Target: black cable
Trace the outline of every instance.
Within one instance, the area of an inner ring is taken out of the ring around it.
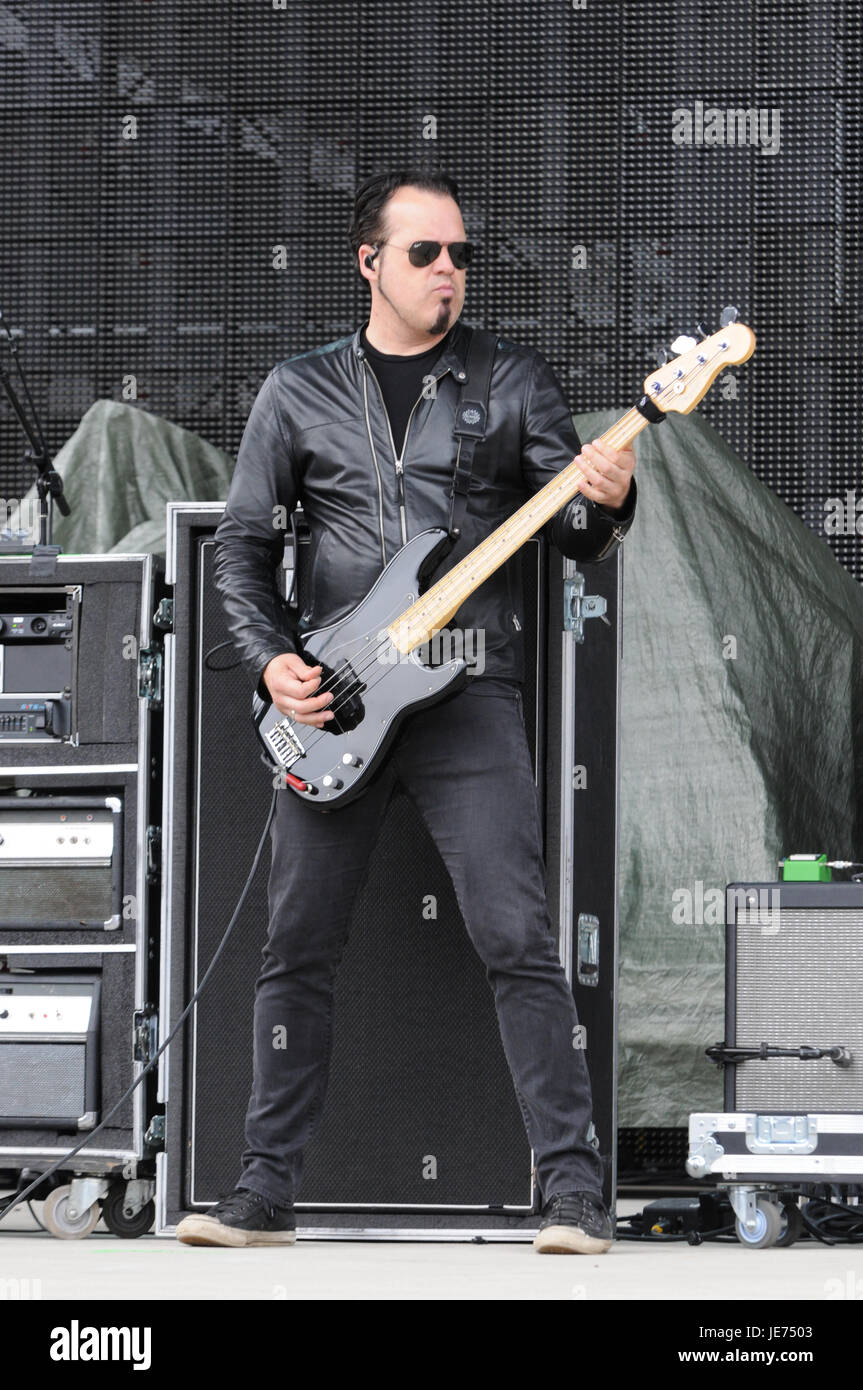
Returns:
[[[252,866],[230,921],[206,971],[195,992],[165,1041],[132,1084],[116,1103],[96,1128],[87,1134],[81,1142],[63,1155],[11,1200],[0,1208],[0,1220],[59,1168],[63,1166],[99,1133],[116,1111],[121,1107],[162,1055],[195,1004],[222,952],[238,917],[257,871],[264,846],[274,815],[279,787],[274,787],[267,820],[256,850]]]
[[[863,1243],[863,1207],[853,1208],[840,1201],[828,1198],[811,1198],[801,1209],[801,1216],[806,1230],[816,1239],[831,1246],[841,1243]],[[814,1215],[809,1214],[809,1208],[814,1208]]]
[[[802,1207],[798,1207],[804,1230],[799,1239],[814,1239],[829,1246],[863,1243],[863,1205],[854,1207],[834,1197],[811,1197]],[[618,1219],[615,1239],[622,1240],[661,1243],[677,1243],[686,1242],[696,1245],[712,1240],[733,1243],[737,1241],[736,1228],[734,1224],[705,1231],[666,1231],[654,1232],[650,1228],[626,1230],[619,1229],[622,1223],[632,1224],[644,1220],[644,1210]]]
[[[620,1222],[630,1222],[641,1216],[643,1212],[632,1216],[619,1218],[614,1239],[658,1243],[680,1243],[684,1242],[694,1245],[705,1243],[710,1240],[727,1240],[736,1242],[735,1225],[725,1226],[706,1231],[670,1232],[654,1232],[649,1229],[640,1231],[632,1230],[628,1231],[619,1229]]]
[[[863,1224],[863,1208],[859,1205],[855,1207],[834,1197],[830,1199],[817,1198],[811,1199],[815,1202],[835,1209],[839,1213],[845,1213],[854,1218],[855,1224]]]
[[[27,1203],[28,1209],[37,1225],[43,1232],[47,1232],[47,1228],[43,1224],[34,1210],[32,1204],[32,1200],[28,1199]]]
[[[211,647],[204,656],[203,663],[206,669],[217,672],[232,670],[237,668],[241,663],[240,657],[228,664],[224,665],[212,665],[209,658],[216,652],[225,647],[234,645],[233,640],[229,639]]]

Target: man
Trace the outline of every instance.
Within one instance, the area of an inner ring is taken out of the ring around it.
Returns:
[[[177,1228],[180,1241],[216,1245],[288,1244],[296,1238],[292,1204],[299,1191],[303,1153],[323,1108],[330,1051],[334,981],[354,901],[392,789],[398,780],[419,808],[448,866],[471,940],[488,969],[504,1047],[535,1156],[544,1214],[535,1245],[539,1251],[598,1253],[612,1245],[611,1220],[602,1203],[601,1159],[590,1140],[591,1092],[583,1051],[572,1048],[575,1007],[554,943],[545,892],[538,807],[521,706],[520,591],[516,567],[510,561],[482,584],[456,614],[456,624],[483,639],[482,659],[464,690],[405,719],[382,770],[358,800],[324,814],[289,793],[279,794],[273,827],[269,934],[255,1000],[253,1089],[246,1120],[246,1145],[236,1189],[204,1215],[188,1216]],[[356,334],[280,363],[266,378],[248,419],[217,540],[215,574],[229,629],[253,684],[292,720],[321,729],[329,720],[330,693],[318,692],[320,668],[306,664],[298,649],[303,633],[351,612],[405,541],[430,526],[447,526],[454,454],[453,419],[471,331],[459,323],[470,256],[455,183],[443,174],[409,169],[372,177],[357,193],[351,239],[357,269],[371,289],[371,315]],[[561,388],[546,361],[534,350],[499,339],[492,368],[487,439],[476,449],[472,486],[459,540],[433,578],[451,567],[577,455],[586,478],[581,491],[547,526],[551,540],[571,559],[597,559],[611,555],[634,518],[634,453],[579,443]],[[289,632],[273,575],[283,547],[275,518],[289,516],[301,499],[314,551],[298,630]],[[274,1030],[288,1035],[286,1047],[273,1048]]]

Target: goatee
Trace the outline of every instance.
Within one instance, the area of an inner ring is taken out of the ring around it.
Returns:
[[[440,307],[437,317],[433,325],[429,329],[429,333],[433,336],[438,335],[446,331],[449,326],[451,311],[451,304],[443,303]]]

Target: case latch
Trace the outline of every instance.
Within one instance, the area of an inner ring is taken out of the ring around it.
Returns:
[[[139,654],[138,683],[138,695],[147,700],[153,710],[161,710],[163,699],[163,655],[160,647],[141,649]]]
[[[749,1151],[758,1154],[812,1154],[817,1147],[817,1121],[814,1115],[783,1115],[749,1114],[746,1118],[746,1144]]]
[[[600,618],[609,628],[611,624],[607,616],[607,601],[603,596],[585,594],[586,581],[583,574],[578,573],[574,576],[564,580],[564,630],[573,632],[578,643],[584,642],[584,622],[591,618]]]

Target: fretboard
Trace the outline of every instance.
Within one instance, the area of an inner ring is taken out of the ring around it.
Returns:
[[[388,633],[395,647],[404,654],[427,642],[451,620],[465,600],[579,492],[585,476],[574,460],[430,588],[389,626]],[[600,437],[602,442],[616,449],[624,449],[648,422],[634,406]]]

